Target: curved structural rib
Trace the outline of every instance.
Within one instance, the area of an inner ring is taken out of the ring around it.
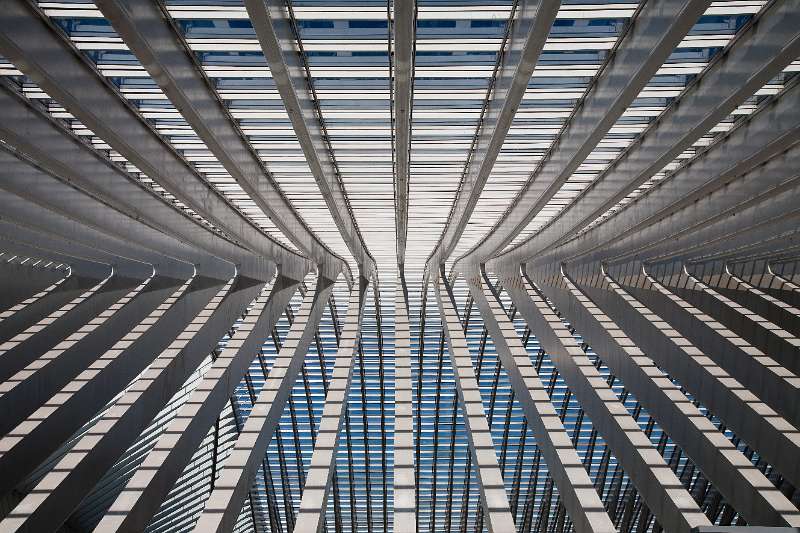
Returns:
[[[159,3],[148,0],[98,0],[96,4],[141,63],[206,145],[231,175],[292,243],[314,261],[327,277],[334,278],[341,271],[348,272],[348,267],[342,258],[336,256],[312,233],[281,191],[223,103],[175,26],[167,20]]]
[[[315,98],[310,89],[312,82],[307,77],[304,67],[305,58],[301,57],[296,47],[296,40],[286,5],[282,0],[245,0],[245,5],[261,45],[262,51],[270,67],[270,71],[312,173],[345,242],[359,268],[361,274],[377,282],[376,264],[364,243],[348,201],[344,186],[339,176],[333,153],[325,146],[326,134],[317,112]]]
[[[521,404],[538,446],[547,464],[549,473],[556,485],[568,515],[575,525],[576,531],[597,532],[615,532],[616,528],[610,519],[597,492],[564,427],[527,351],[518,336],[513,324],[503,309],[498,295],[492,289],[484,272],[467,276],[471,294],[479,310],[486,328],[491,336],[500,359],[509,376],[515,396]],[[505,285],[517,281],[511,278],[500,281]]]
[[[588,224],[669,163],[791,62],[800,54],[800,15],[792,2],[772,2],[756,19],[683,93],[642,136],[641,140],[624,152],[556,221],[547,228],[543,237],[534,237],[509,254],[509,261],[520,263],[554,241]],[[555,194],[644,86],[679,41],[672,42],[660,57],[651,54],[650,69],[639,68],[637,76],[626,76],[625,56],[620,54],[628,49],[635,50],[638,38],[647,38],[646,24],[639,27],[638,22],[620,46],[615,59],[606,68],[588,94],[583,108],[564,132],[553,151],[532,176],[509,210],[481,243],[460,261],[467,262],[483,262],[501,252]],[[626,104],[620,108],[607,108],[603,105],[608,94],[615,94],[620,83],[625,84]],[[670,9],[676,2],[646,4],[639,19],[650,10]],[[685,19],[683,34],[690,29],[695,20]],[[664,27],[662,21],[653,28]]]
[[[695,527],[710,525],[708,520],[672,471],[622,404],[584,352],[567,327],[556,314],[540,292],[526,278],[517,276],[513,282],[505,286],[513,302],[552,359],[564,379],[604,438],[648,506],[666,531],[689,532]]]
[[[303,489],[297,517],[293,532],[298,533],[320,533],[325,530],[325,518],[330,490],[336,467],[336,458],[350,390],[355,352],[360,335],[368,284],[368,280],[359,277],[360,282],[351,289],[347,311],[334,364],[334,368],[325,399],[325,403],[311,458],[310,467]]]
[[[221,469],[219,477],[195,528],[198,533],[220,533],[231,531],[259,465],[276,430],[287,401],[301,368],[310,343],[313,338],[333,287],[333,281],[319,276],[315,288],[307,291],[299,311],[295,315],[291,328],[270,370],[263,388],[253,404],[253,408],[228,458]]]
[[[180,156],[165,142],[102,76],[60,31],[47,18],[35,5],[26,0],[13,0],[4,4],[4,15],[0,19],[0,54],[9,59],[31,78],[37,80],[38,85],[114,149],[196,212],[222,229],[256,254],[279,263],[287,273],[308,270],[308,260],[277,243],[232,206],[215,190]]]
[[[515,530],[514,519],[510,511],[509,502],[501,471],[498,464],[493,440],[485,412],[478,383],[461,321],[456,310],[456,302],[442,270],[435,281],[435,292],[447,341],[448,351],[455,376],[456,388],[459,405],[463,413],[465,428],[467,432],[469,451],[476,469],[485,525],[490,533],[503,533]]]
[[[430,275],[435,275],[440,265],[446,261],[457,244],[476,205],[501,149],[518,108],[526,91],[531,77],[560,6],[560,0],[522,0],[517,7],[514,20],[509,22],[512,26],[510,37],[505,50],[501,50],[502,63],[492,86],[492,95],[474,147],[474,152],[464,173],[464,178],[443,234],[428,260],[426,268]]]

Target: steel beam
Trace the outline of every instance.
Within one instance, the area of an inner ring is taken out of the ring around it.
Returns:
[[[564,260],[571,261],[606,260],[623,250],[635,248],[627,239],[652,227],[651,233],[635,243],[653,239],[653,235],[662,236],[681,224],[686,225],[686,215],[676,216],[679,212],[692,213],[699,221],[721,212],[723,206],[730,206],[729,198],[749,199],[782,182],[794,173],[795,163],[786,163],[791,153],[797,154],[796,144],[800,138],[800,83],[793,82],[771,100],[692,160],[648,191],[618,214],[609,218],[570,241],[532,260],[532,264],[541,265]],[[514,260],[514,254],[510,253],[490,261],[490,265]],[[767,173],[759,167],[772,165]]]
[[[762,456],[795,486],[800,485],[800,465],[791,459],[795,454],[790,451],[798,448],[798,431],[786,420],[751,393],[738,381],[664,319],[637,299],[606,272],[591,276],[587,270],[576,276],[576,282],[609,316],[656,365],[673,378],[739,437]]]
[[[97,531],[143,531],[155,514],[213,424],[217,416],[239,384],[264,340],[266,333],[272,330],[298,286],[300,281],[288,279],[279,274],[276,279],[266,285],[239,326],[234,336],[216,358],[195,390],[176,414],[134,475],[128,482],[107,513],[96,527]]]
[[[71,276],[81,280],[79,287],[87,287],[113,274],[113,267],[109,264],[94,258],[85,258],[75,254],[65,253],[43,248],[30,242],[24,242],[6,236],[5,232],[13,229],[14,233],[20,226],[11,222],[1,222],[5,225],[4,232],[0,234],[0,247],[7,254],[43,257],[47,260],[70,266]],[[31,231],[29,229],[22,227],[23,230]]]
[[[336,459],[343,422],[350,390],[356,346],[359,341],[368,281],[361,277],[359,286],[354,286],[350,292],[348,307],[340,342],[335,359],[334,368],[325,398],[325,403],[311,458],[310,468],[304,486],[293,533],[322,533],[325,529],[325,517],[330,489],[336,466]]]
[[[393,131],[393,149],[395,160],[394,190],[395,202],[395,217],[397,241],[397,262],[401,271],[405,262],[405,254],[407,238],[411,151],[411,123],[413,104],[413,89],[416,30],[416,0],[394,2],[393,7],[392,35],[393,53],[391,59],[393,63],[392,81]]]
[[[461,264],[480,264],[500,251],[517,235],[557,192],[592,151],[651,79],[709,5],[711,1],[682,1],[645,4],[603,69],[585,95],[582,102],[542,161],[532,173],[527,182],[502,217],[485,238],[469,252],[460,258],[454,268]]]
[[[88,322],[94,319],[133,289],[140,280],[122,276],[115,276],[113,267],[108,276],[98,281],[85,291],[46,316],[22,330],[17,331],[0,345],[0,380],[5,380],[39,357],[43,353],[64,341]],[[8,227],[7,223],[0,222],[0,230],[4,230]],[[25,228],[13,227],[17,233],[22,233]]]
[[[9,242],[16,242],[29,245],[39,249],[50,251],[63,257],[74,257],[73,263],[80,264],[80,259],[107,266],[108,275],[138,280],[145,279],[153,274],[154,266],[149,260],[160,259],[167,269],[176,266],[185,272],[187,267],[164,256],[132,247],[126,249],[125,244],[59,214],[44,209],[24,199],[0,190],[0,209],[4,213],[0,223],[0,237]]]
[[[611,449],[650,509],[665,530],[688,533],[695,527],[711,524],[678,479],[622,404],[573,337],[572,333],[551,308],[536,288],[525,278],[519,277],[516,283],[510,283],[506,288],[509,295],[543,347],[548,353],[564,379]],[[553,298],[553,294],[548,292],[547,297]]]
[[[790,290],[795,293],[800,293],[800,286],[792,279],[792,276],[788,276],[784,274],[782,270],[780,274],[774,272],[773,267],[780,261],[768,261],[766,267],[769,274],[776,278],[778,281],[786,286],[788,290]]]
[[[612,532],[616,530],[605,509],[551,401],[527,351],[518,336],[513,323],[502,308],[498,295],[492,288],[484,272],[468,274],[469,289],[492,339],[499,358],[508,373],[514,396],[519,402],[548,467],[549,472],[557,487],[565,508],[577,531]],[[500,279],[504,286],[517,281],[513,279]]]
[[[800,191],[800,174],[795,174],[782,183],[745,199],[737,198],[732,189],[722,191],[696,204],[689,210],[680,212],[673,216],[679,221],[669,221],[676,225],[681,224],[680,219],[688,225],[657,236],[653,234],[660,227],[651,227],[628,240],[629,247],[623,252],[608,259],[608,264],[618,264],[633,260],[642,260],[652,264],[665,263],[704,261],[716,259],[735,259],[741,249],[759,245],[763,242],[770,248],[768,241],[778,235],[792,236],[797,230],[797,220],[800,214],[796,199]],[[776,165],[767,164],[753,172],[755,178],[775,169]],[[791,238],[782,242],[771,242],[771,249],[775,251],[791,243]],[[715,205],[728,204],[708,214],[697,210]],[[780,158],[784,164],[793,162],[793,158]],[[793,154],[800,157],[800,144]],[[797,173],[797,168],[788,168],[787,172]],[[777,168],[777,176],[787,176],[779,171],[784,169]]]
[[[359,267],[361,275],[377,280],[377,275],[375,263],[366,246],[360,233],[337,168],[334,156],[326,144],[326,134],[315,96],[312,92],[311,82],[305,70],[304,58],[298,53],[296,41],[286,3],[282,0],[245,0],[245,6],[260,43],[264,55],[269,65],[272,78],[277,88],[304,154],[308,165],[316,181],[344,241]]]
[[[660,316],[685,337],[696,347],[762,401],[788,420],[793,427],[800,427],[800,406],[794,399],[800,391],[800,381],[775,360],[749,344],[732,331],[679,296],[660,283],[646,271],[642,272],[640,265],[639,270],[631,272],[633,279],[612,269],[611,274],[625,290]],[[638,284],[640,271],[644,274],[644,284]]]
[[[183,332],[218,292],[223,283],[204,276],[200,271],[179,287],[138,326],[124,336],[107,351],[98,355],[95,361],[24,421],[13,429],[0,443],[0,467],[5,475],[0,481],[0,493],[12,489],[54,452],[145,369],[169,344]]]
[[[44,261],[51,261],[62,264],[70,263],[70,275],[54,290],[32,302],[0,321],[0,342],[4,342],[39,322],[76,298],[96,284],[100,280],[108,276],[111,271],[110,265],[87,260],[73,255],[69,256],[55,253],[27,244],[0,237],[0,247],[9,255],[21,255],[27,257],[34,256],[44,258]]]
[[[0,203],[6,217],[45,233],[110,254],[116,270],[130,260],[145,264],[130,274],[137,277],[148,277],[147,267],[160,275],[181,278],[191,274],[194,265],[204,262],[216,263],[221,269],[228,264],[154,230],[148,226],[126,216],[82,192],[49,176],[0,148],[0,188],[9,194],[0,192]]]
[[[45,264],[49,260],[37,258],[20,258],[23,260],[30,259],[29,264],[9,264],[11,253],[0,252],[0,268],[2,272],[0,278],[6,281],[1,290],[7,300],[3,305],[3,310],[0,314],[0,324],[25,309],[53,293],[72,277],[71,268],[66,264],[62,270],[38,268],[30,265],[37,263]]]
[[[542,287],[558,308],[614,373],[637,398],[664,430],[749,524],[760,525],[800,525],[800,514],[791,502],[744,456],[680,390],[637,345],[616,322],[588,297],[562,268],[560,283]]]
[[[689,284],[682,286],[670,286],[671,290],[705,312],[713,316],[728,327],[734,329],[741,337],[764,353],[769,354],[787,369],[796,375],[800,374],[800,340],[782,328],[732,300],[701,281],[686,267]]]
[[[348,267],[344,260],[331,252],[308,227],[289,202],[229,112],[166,10],[161,4],[147,0],[96,0],[97,6],[150,75],[217,159],[260,208],[292,243],[316,264],[327,277],[334,279],[339,272],[348,272]]]
[[[427,272],[434,273],[449,257],[455,248],[479,199],[502,147],[515,115],[526,91],[531,77],[561,4],[560,0],[523,0],[517,4],[514,19],[510,21],[511,33],[505,50],[499,50],[502,57],[501,63],[490,85],[491,96],[484,111],[483,121],[478,125],[479,130],[467,161],[460,188],[442,235],[426,264]],[[702,0],[696,4],[704,4]]]
[[[165,234],[213,256],[237,263],[240,273],[253,277],[259,273],[259,267],[251,268],[254,257],[252,252],[238,245],[221,233],[213,231],[173,205],[84,142],[61,123],[51,117],[34,102],[27,100],[7,83],[0,83],[0,131],[6,143],[21,160],[31,164],[31,170],[19,165],[14,167],[14,174],[19,173],[32,180],[38,171],[79,190],[105,204],[110,208],[152,229],[148,231],[137,231],[136,235],[142,245],[157,249],[164,239],[151,240],[153,234]],[[199,270],[207,270],[214,258],[204,259],[200,256],[194,261]],[[299,280],[308,271],[305,267],[295,274]],[[49,195],[40,199],[53,197]]]
[[[52,24],[36,5],[26,0],[12,0],[4,6],[4,15],[0,20],[0,53],[19,67],[53,98],[58,101],[74,116],[128,160],[195,211],[241,242],[253,252],[281,264],[285,271],[293,266],[299,270],[307,269],[307,260],[273,240],[231,205],[220,193],[216,191],[129,105],[110,82],[106,81],[93,65],[56,26]]]
[[[93,317],[89,315],[80,327],[61,341],[42,352],[27,352],[11,375],[6,375],[0,386],[0,410],[10,413],[0,421],[0,436],[4,434],[28,416],[62,386],[87,366],[98,353],[103,353],[137,325],[174,290],[177,280],[157,278],[154,274],[131,289],[124,288],[116,293],[122,295]]]
[[[778,325],[794,336],[800,336],[800,309],[772,295],[768,291],[757,286],[758,281],[752,284],[734,273],[731,265],[727,263],[724,267],[727,278],[726,284],[722,286],[722,278],[715,284],[711,283],[715,288],[771,322]],[[771,280],[775,280],[774,276],[770,276]]]
[[[784,336],[797,336],[800,332],[800,310],[772,295],[734,273],[731,262],[712,261],[707,263],[692,263],[686,266],[693,275],[743,308],[752,312],[761,317],[768,323],[774,324],[777,328],[786,330]],[[743,260],[752,264],[752,261],[764,260],[759,258],[751,258],[749,253],[747,258],[733,260],[738,262]],[[787,252],[787,247],[780,245],[778,252],[783,253]],[[767,258],[775,255],[768,253]]]
[[[308,291],[271,369],[263,387],[253,404],[253,408],[227,460],[221,470],[215,486],[195,527],[195,531],[203,533],[220,533],[232,530],[251,482],[265,454],[270,441],[277,427],[292,389],[302,366],[309,345],[312,340],[333,286],[333,281],[319,276],[315,288]]]
[[[457,313],[453,296],[442,268],[434,282],[436,295],[443,327],[447,340],[447,347],[454,373],[458,403],[462,410],[469,448],[469,453],[476,468],[484,523],[490,533],[503,533],[517,530],[511,513],[502,475],[498,464],[490,428],[486,418],[477,379],[461,322]]]
[[[544,229],[510,253],[517,263],[526,261],[585,227],[665,167],[735,109],[800,55],[800,11],[794,2],[770,3],[734,40],[634,144],[622,154],[569,206]],[[560,187],[559,181],[553,181],[553,186],[545,191],[533,185],[541,198],[523,221],[527,223]],[[748,162],[741,153],[734,160]],[[518,225],[511,238],[525,226]],[[497,239],[503,245],[510,241]],[[527,210],[531,204],[523,202]],[[798,128],[797,120],[791,126]],[[499,247],[489,252],[500,251]]]
[[[74,446],[13,510],[0,524],[0,528],[12,531],[55,531],[61,526],[94,486],[113,465],[209,352],[258,293],[263,284],[234,276],[209,302],[204,310],[194,317],[182,335],[173,341],[115,404]]]
[[[142,320],[170,294],[179,283],[177,279],[160,275],[151,266],[151,273],[137,287],[135,282],[126,282],[116,290],[119,300],[109,299],[107,307],[100,306],[97,314],[98,304],[82,306],[72,312],[81,314],[72,321],[77,329],[57,345],[52,344],[61,337],[56,328],[56,323],[44,330],[49,340],[47,344],[39,343],[38,348],[29,342],[19,346],[18,350],[24,350],[20,357],[12,357],[16,374],[5,374],[8,378],[0,387],[0,405],[12,404],[14,407],[0,423],[0,435],[4,434],[29,415],[57,390],[95,357],[108,349],[122,336],[126,334]],[[193,272],[192,265],[185,265],[182,278],[188,277]],[[46,226],[45,213],[39,213]],[[180,272],[172,271],[168,267],[167,272],[180,275]],[[75,245],[68,245],[74,252]],[[111,291],[110,285],[104,290]]]
[[[413,387],[411,377],[411,344],[407,289],[404,277],[398,276],[395,292],[395,353],[394,357],[395,377],[395,418],[393,438],[394,459],[393,466],[393,531],[397,533],[417,533],[416,488],[416,472],[414,460],[413,401]]]

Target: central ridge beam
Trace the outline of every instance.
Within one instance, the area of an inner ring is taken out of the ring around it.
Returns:
[[[477,203],[503,145],[507,134],[526,91],[530,80],[560,6],[560,0],[521,0],[511,23],[511,34],[505,50],[500,50],[502,62],[490,89],[492,93],[475,143],[466,166],[461,186],[443,234],[428,260],[426,268],[430,275],[435,275],[440,265],[446,261],[457,244]]]
[[[394,19],[391,23],[393,30],[393,63],[394,67],[393,78],[393,97],[394,125],[393,148],[395,156],[394,192],[395,196],[395,217],[397,241],[397,262],[401,270],[405,262],[406,241],[407,243],[411,147],[411,122],[413,103],[414,60],[416,32],[416,0],[393,2]]]
[[[364,242],[348,200],[344,185],[339,175],[333,153],[326,144],[327,136],[320,110],[305,68],[305,59],[297,48],[302,44],[297,42],[293,30],[294,21],[287,9],[287,3],[282,0],[245,0],[245,6],[260,43],[264,55],[269,65],[272,78],[278,90],[307,162],[344,241],[359,267],[362,276],[377,279],[376,265]]]

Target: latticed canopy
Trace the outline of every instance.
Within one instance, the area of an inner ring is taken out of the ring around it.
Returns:
[[[0,531],[396,533],[706,532],[800,527],[800,108],[800,0],[2,0],[0,18]]]

